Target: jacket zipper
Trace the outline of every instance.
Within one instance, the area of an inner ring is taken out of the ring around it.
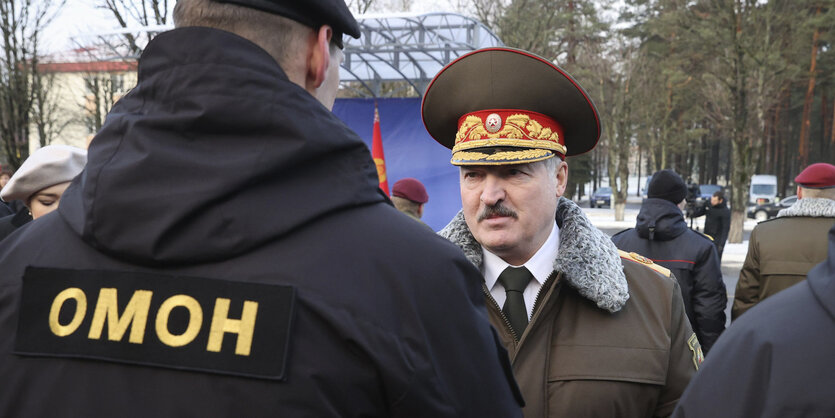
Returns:
[[[543,293],[543,289],[549,288],[551,284],[556,278],[558,274],[556,271],[553,271],[539,289],[536,296],[532,311],[531,320],[536,313],[538,308],[541,303],[541,298]]]
[[[492,296],[486,284],[482,283],[482,288],[483,292],[487,298],[497,310],[505,325],[505,327],[513,337],[518,344],[520,336],[518,336],[512,328],[508,319],[497,302]],[[556,278],[557,276],[557,272],[553,271],[540,288],[537,293],[533,307],[531,317],[532,318],[537,311],[537,309],[541,303],[543,289],[547,289]]]
[[[503,312],[501,308],[491,294],[485,283],[482,283],[482,289],[487,299],[491,301],[494,307],[496,307],[498,312],[504,323],[506,328],[514,338],[514,341],[518,342],[519,339],[515,332],[512,328],[508,319]]]

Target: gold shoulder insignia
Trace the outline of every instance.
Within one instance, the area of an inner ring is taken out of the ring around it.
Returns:
[[[672,274],[670,270],[660,265],[656,264],[651,260],[646,257],[641,255],[634,252],[630,252],[628,253],[622,250],[618,250],[622,258],[629,259],[636,262],[643,264],[657,272],[667,277],[672,277]]]

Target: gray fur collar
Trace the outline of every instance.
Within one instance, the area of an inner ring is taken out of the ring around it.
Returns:
[[[777,217],[835,217],[835,200],[824,198],[804,198],[802,199],[798,199],[795,204],[788,208],[779,211]]]
[[[574,202],[561,197],[558,206],[556,216],[560,229],[559,253],[554,262],[555,271],[562,272],[566,282],[574,288],[584,297],[597,304],[601,308],[613,313],[619,311],[629,298],[628,287],[621,260],[617,249],[608,236],[592,225],[580,208]],[[461,210],[439,234],[461,248],[466,256],[477,268],[481,268],[483,260],[482,248],[472,235],[467,227],[462,211]]]

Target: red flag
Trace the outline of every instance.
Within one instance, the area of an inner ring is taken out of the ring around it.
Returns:
[[[387,177],[385,165],[385,160],[382,142],[380,127],[379,115],[376,102],[375,104],[373,130],[372,145],[372,156],[375,163],[378,175],[380,189],[384,191],[387,196],[389,196],[389,190],[387,182]]]

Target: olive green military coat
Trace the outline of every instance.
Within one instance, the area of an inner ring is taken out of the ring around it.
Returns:
[[[686,316],[677,281],[664,269],[639,256],[621,256],[608,237],[590,223],[576,204],[561,198],[557,213],[557,222],[560,229],[560,248],[554,263],[555,270],[539,292],[530,323],[517,343],[500,308],[484,285],[489,318],[509,352],[515,376],[526,402],[523,412],[526,418],[563,417],[649,417],[670,415],[702,359],[700,346]],[[463,216],[460,212],[440,234],[457,244],[475,265],[481,267],[482,250],[467,228]]]
[[[731,315],[734,320],[764,299],[777,293],[805,279],[810,269],[827,258],[827,232],[835,222],[835,201],[829,199],[805,198],[799,200],[790,208],[780,211],[777,218],[759,223],[751,233],[748,251],[736,287]]]

